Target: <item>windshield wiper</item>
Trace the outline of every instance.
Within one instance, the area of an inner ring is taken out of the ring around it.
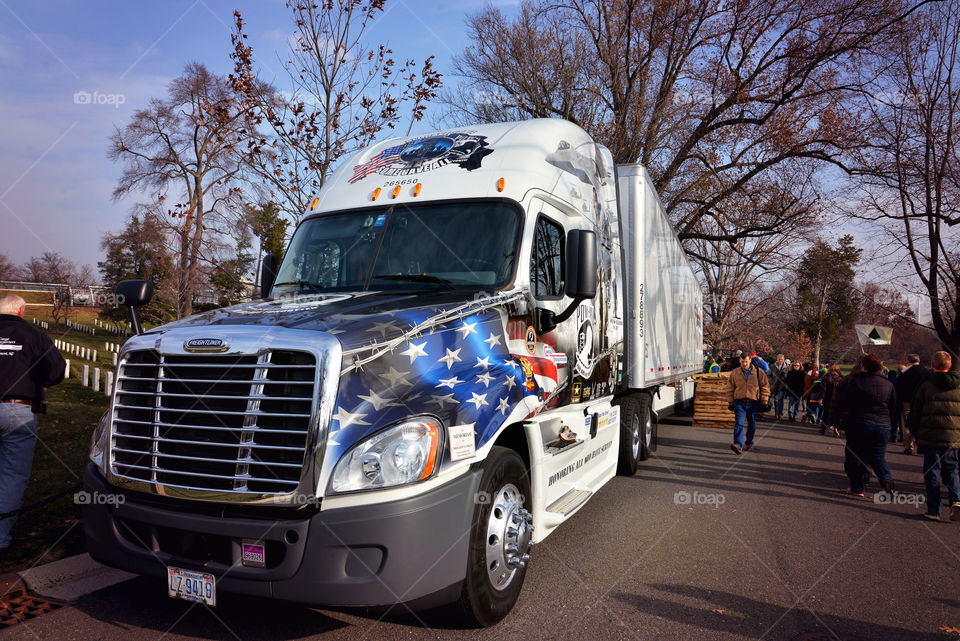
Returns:
[[[316,289],[321,289],[324,287],[322,284],[301,280],[295,281],[289,281],[274,283],[274,286],[293,285],[297,285],[301,291],[304,287],[310,287]]]
[[[372,277],[375,279],[404,281],[414,282],[436,283],[441,285],[448,289],[455,289],[452,281],[430,274],[425,273],[421,274],[404,274],[382,275],[376,275]]]

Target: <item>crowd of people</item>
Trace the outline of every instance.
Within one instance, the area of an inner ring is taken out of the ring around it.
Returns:
[[[932,371],[922,365],[918,354],[909,354],[898,369],[889,369],[873,354],[862,354],[851,372],[844,377],[838,364],[821,365],[788,360],[780,353],[770,365],[758,353],[739,350],[722,364],[713,359],[705,366],[708,372],[729,371],[730,408],[735,417],[732,451],[739,455],[754,448],[757,414],[772,413],[773,420],[807,423],[819,428],[820,433],[845,438],[844,470],[849,480],[846,494],[862,497],[873,472],[880,483],[880,491],[892,496],[895,484],[886,459],[888,443],[901,442],[905,454],[923,453],[923,475],[926,493],[926,518],[941,521],[941,484],[945,486],[950,507],[949,520],[960,521],[960,371],[951,371],[952,357],[946,352],[936,352],[932,359]]]

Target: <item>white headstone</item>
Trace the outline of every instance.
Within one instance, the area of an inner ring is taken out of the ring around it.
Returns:
[[[114,373],[109,371],[105,373],[105,378],[104,391],[105,395],[109,397],[112,393],[113,383],[113,379]]]
[[[100,391],[100,368],[94,368],[93,373],[93,384],[92,389],[95,393]]]
[[[81,377],[81,384],[85,387],[89,386],[89,365],[85,364],[82,366]]]
[[[70,359],[65,359],[65,367],[64,376],[67,380],[70,376],[70,371],[71,363]]]
[[[112,364],[115,368],[116,367],[118,363],[118,354],[114,353],[112,355]]]

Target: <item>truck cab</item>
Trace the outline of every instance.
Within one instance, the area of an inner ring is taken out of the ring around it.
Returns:
[[[123,495],[125,500],[85,507],[85,532],[91,556],[106,564],[167,579],[168,594],[214,604],[218,589],[327,607],[428,607],[458,600],[470,621],[490,626],[508,613],[517,599],[533,549],[618,472],[631,475],[656,446],[655,391],[700,370],[699,286],[642,168],[615,168],[610,153],[576,126],[556,119],[452,129],[382,142],[357,154],[331,177],[297,227],[279,267],[266,278],[263,300],[200,314],[136,335],[123,346],[110,410],[96,430],[84,481],[87,491]]]

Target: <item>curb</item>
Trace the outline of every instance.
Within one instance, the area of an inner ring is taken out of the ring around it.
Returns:
[[[74,601],[86,595],[131,579],[137,575],[104,566],[93,560],[88,553],[84,553],[59,560],[0,578],[0,594],[5,580],[12,580],[11,586],[20,581],[32,593],[40,596],[65,602]]]

